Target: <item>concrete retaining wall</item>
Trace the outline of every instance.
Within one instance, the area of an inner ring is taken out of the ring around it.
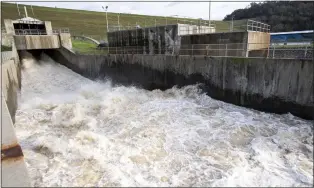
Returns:
[[[202,88],[208,95],[216,99],[243,106],[269,112],[281,113],[285,113],[289,112],[295,115],[308,119],[313,119],[313,64],[311,61],[287,59],[242,58],[222,57],[209,58],[202,56],[172,56],[150,55],[112,55],[108,56],[94,55],[77,55],[65,49],[44,51],[53,58],[76,72],[92,79],[97,78],[110,77],[117,83],[138,85],[146,89],[164,89],[169,88],[175,85],[181,86],[198,83],[203,83]]]
[[[111,48],[109,51],[110,54],[116,54],[118,50],[118,52],[124,53],[135,52],[134,49],[138,49],[135,53],[142,54],[172,54],[174,50],[174,46],[179,45],[178,42],[180,42],[180,38],[178,35],[178,25],[174,24],[176,25],[156,26],[158,27],[141,28],[130,30],[124,30],[112,32],[108,32],[108,40],[110,47],[118,47],[116,48]]]
[[[199,34],[182,36],[181,43],[182,45],[197,44],[217,44],[236,43],[242,43],[246,44],[248,41],[248,32],[228,32],[224,33],[219,33]]]
[[[2,59],[1,63],[5,63],[4,62],[13,58],[13,54],[12,51],[3,51],[5,52],[1,52],[1,61]]]
[[[1,78],[2,76],[2,92],[5,100],[8,106],[9,111],[13,121],[14,122],[15,113],[17,109],[17,104],[18,106],[17,99],[18,95],[21,85],[21,72],[19,63],[18,63],[13,60],[8,60],[2,63],[2,65]]]
[[[72,49],[72,44],[71,37],[70,33],[60,33],[59,36],[60,36],[60,40],[61,46],[62,46],[68,49]]]
[[[53,49],[60,48],[60,43],[59,36],[57,35],[15,35],[14,38],[15,44],[17,49],[19,50],[23,50],[42,49]]]
[[[18,143],[13,124],[7,105],[2,94],[1,99],[1,117],[2,115],[1,122],[1,129],[2,131],[0,136],[1,142],[1,182],[0,181],[2,187],[30,187],[31,185],[29,176],[26,167],[23,155],[21,148]]]
[[[12,46],[11,58],[7,60],[1,62],[2,69],[0,75],[2,80],[1,89],[1,144],[1,185],[4,187],[30,187],[31,185],[30,181],[24,160],[22,150],[20,146],[16,137],[15,131],[13,126],[15,118],[15,113],[17,109],[18,105],[17,100],[19,91],[21,87],[21,71],[19,61],[16,50],[14,44]]]
[[[13,123],[15,119],[15,113],[18,106],[17,101],[18,94],[20,89],[21,89],[21,68],[19,59],[14,43],[12,46],[12,51],[2,52],[1,52],[3,56],[1,64],[2,67],[1,72],[2,83],[1,86],[3,97],[4,97],[8,107]]]
[[[2,33],[1,40],[1,45],[8,46],[12,46],[13,36],[14,35],[10,34]]]
[[[260,49],[267,49],[269,47],[270,43],[270,33],[258,32],[248,32],[248,48],[247,46],[248,51]]]

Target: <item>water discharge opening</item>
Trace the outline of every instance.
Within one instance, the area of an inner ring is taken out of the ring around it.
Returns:
[[[100,81],[92,81],[53,61],[44,54],[39,62],[30,58],[22,60],[22,87],[15,127],[34,186],[313,186],[313,132],[311,122],[295,117],[290,114],[280,115],[256,111],[215,100],[202,93],[197,85],[193,85],[180,88],[174,87],[165,91],[157,90],[150,91],[133,87],[117,86],[113,87],[110,80]]]

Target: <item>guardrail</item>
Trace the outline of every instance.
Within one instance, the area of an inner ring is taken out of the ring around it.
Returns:
[[[34,29],[15,29],[15,35],[47,35],[46,30]]]
[[[185,31],[200,30],[204,30],[203,33],[205,30],[204,28],[211,28],[214,32],[216,26],[214,25],[216,24],[210,24],[210,27],[209,26],[209,25],[204,25],[198,24],[200,25],[192,24],[187,24],[179,23],[180,25],[180,30]],[[109,25],[108,32],[122,31],[127,30],[132,30],[144,28],[149,28],[153,27],[166,26],[164,25],[146,26],[142,27],[138,25],[129,26],[117,25],[111,25],[110,27]],[[198,32],[196,33],[200,33],[202,32]],[[186,29],[183,29],[181,28],[185,28]],[[172,23],[171,25],[173,25]],[[194,28],[196,29],[193,29]]]
[[[197,55],[210,56],[237,57],[252,57],[275,58],[282,58],[305,59],[313,59],[313,47],[310,45],[306,46],[292,47],[288,47],[276,46],[265,43],[228,43],[226,44],[202,44],[180,45],[171,45],[160,48],[149,48],[149,46],[136,46],[112,47],[107,47],[91,49],[87,51],[77,53],[92,54],[104,54],[108,53],[113,54],[147,54],[156,55],[160,54],[167,55],[189,55],[193,56]]]
[[[177,55],[190,55],[195,56],[193,55],[216,56],[234,56],[245,57],[246,55],[247,49],[249,45],[245,43],[230,43],[226,44],[202,44],[180,45],[170,45],[163,48],[157,48],[149,49],[149,47],[148,46],[144,47],[135,46],[115,47],[108,47],[108,49],[109,53],[124,54],[154,54]]]
[[[254,31],[265,32],[269,33],[270,31],[270,25],[257,21],[252,20],[248,19],[250,20],[247,20],[247,26],[246,24],[247,31]]]
[[[67,33],[71,33],[70,32],[69,28],[59,28],[51,30],[53,31],[53,34]]]
[[[160,26],[172,25],[179,24],[188,26],[205,27],[216,28],[216,25],[214,21],[211,21],[210,23],[206,20],[199,20],[195,21],[187,20],[181,20],[165,22],[155,21],[155,23],[150,20],[151,21],[140,22],[142,23],[138,22],[134,24],[127,23],[129,24],[125,25],[121,25],[123,24],[117,25],[109,25],[108,30],[108,32],[122,31],[125,30],[131,30],[143,28],[159,27]]]
[[[14,32],[15,30],[15,35],[47,35],[47,34],[46,30],[38,29],[15,29]],[[57,29],[53,29],[52,32],[54,34],[66,33],[70,33],[70,32],[69,28],[61,28]]]

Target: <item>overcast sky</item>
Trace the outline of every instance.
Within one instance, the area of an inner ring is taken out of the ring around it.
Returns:
[[[147,2],[147,0],[144,2],[116,2],[120,0],[116,0],[115,2],[77,2],[79,1],[73,2],[66,1],[60,2],[50,2],[43,0],[42,2],[38,2],[20,1],[18,3],[24,4],[44,6],[65,8],[87,10],[98,11],[102,11],[102,6],[108,6],[108,12],[115,12],[137,14],[151,15],[166,16],[178,15],[180,17],[187,17],[207,19],[209,18],[209,2],[199,2],[195,1],[183,2],[172,1],[158,2]],[[246,1],[238,2],[235,0],[228,0],[230,1],[218,2],[211,2],[211,20],[222,20],[226,15],[231,13],[235,10],[240,8],[244,8],[249,5],[252,1]]]

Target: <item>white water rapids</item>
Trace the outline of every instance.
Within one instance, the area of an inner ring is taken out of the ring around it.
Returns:
[[[34,186],[313,186],[313,135],[312,122],[301,119],[289,114],[280,115],[256,111],[215,100],[201,93],[196,85],[162,91],[158,90],[149,91],[133,87],[117,86],[113,87],[109,81],[95,82],[81,76],[61,65],[57,64],[47,57],[43,57],[39,64],[30,59],[22,60],[24,68],[22,72],[22,87],[15,125],[18,138],[24,152],[26,164]]]

